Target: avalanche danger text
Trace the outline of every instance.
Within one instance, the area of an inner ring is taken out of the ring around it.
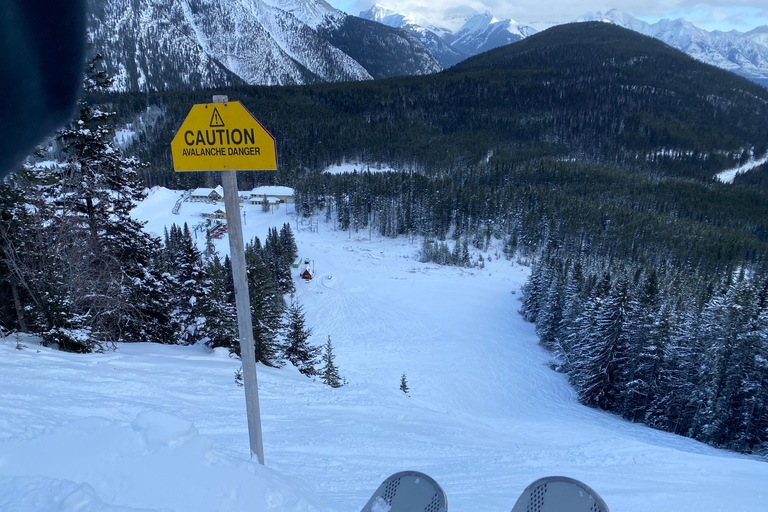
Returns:
[[[190,130],[184,131],[184,141],[188,147],[182,149],[182,156],[260,156],[260,148],[255,145],[254,129],[230,129],[220,128],[222,129],[199,130],[195,131]]]

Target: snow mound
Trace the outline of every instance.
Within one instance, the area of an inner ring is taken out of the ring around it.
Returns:
[[[97,417],[86,418],[44,430],[28,429],[23,433],[0,442],[0,511],[52,510],[66,512],[123,512],[140,510],[193,512],[226,511],[317,512],[324,510],[300,482],[293,481],[253,461],[240,460],[212,450],[212,440],[199,434],[193,423],[159,411],[142,411],[130,425]]]
[[[198,435],[198,431],[191,422],[157,411],[148,411],[139,414],[135,421],[132,424],[133,430],[142,433],[145,442],[149,448],[154,449],[166,446],[172,446],[189,440]]]
[[[145,509],[141,509],[108,505],[103,502],[91,485],[85,484],[77,484],[68,480],[62,480],[37,477],[0,478],[0,509],[7,512],[23,512],[39,510],[63,512],[138,512]]]

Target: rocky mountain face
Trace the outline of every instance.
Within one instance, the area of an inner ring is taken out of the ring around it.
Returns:
[[[509,19],[501,20],[496,19],[490,12],[471,16],[459,30],[452,34],[445,36],[445,40],[450,43],[453,47],[470,55],[476,55],[495,48],[516,42],[537,32],[534,28],[518,24],[513,20]]]
[[[589,13],[575,21],[601,21],[621,26],[658,39],[698,60],[736,73],[768,88],[768,26],[759,27],[747,33],[714,31],[710,32],[697,27],[691,23],[682,19],[672,20],[664,19],[652,25],[637,19],[628,14],[615,10],[604,13]]]
[[[399,28],[414,34],[426,45],[445,67],[449,67],[469,57],[491,49],[518,41],[536,32],[534,28],[518,24],[510,19],[498,20],[489,12],[473,16],[466,20],[458,30],[452,31],[445,27],[437,27],[422,19],[418,19],[401,14],[377,4],[368,10],[361,12],[359,16],[394,28]]]
[[[279,85],[345,81],[437,72],[442,69],[440,63],[419,40],[394,29],[373,24],[369,27],[361,27],[357,19],[338,11],[322,0],[89,0],[88,35],[94,50],[104,55],[108,72],[116,79],[114,89],[120,91],[140,91],[209,88],[246,84]],[[341,48],[354,49],[354,56]]]
[[[419,20],[396,12],[376,4],[368,10],[360,13],[360,18],[376,22],[389,27],[400,29],[418,38],[445,67],[449,67],[465,59],[470,55],[452,46],[444,39],[444,35],[452,35],[448,29],[432,27],[424,20]]]

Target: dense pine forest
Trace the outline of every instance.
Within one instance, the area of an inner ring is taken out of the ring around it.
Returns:
[[[714,174],[768,151],[768,91],[741,78],[695,61],[657,41],[611,25],[582,23],[557,27],[474,58],[436,75],[354,83],[275,88],[245,87],[218,91],[244,103],[278,140],[278,173],[242,173],[242,187],[271,183],[294,186],[299,216],[319,215],[342,230],[419,240],[422,260],[462,266],[483,266],[483,254],[532,264],[531,276],[522,296],[521,314],[535,324],[543,346],[552,352],[554,369],[567,373],[583,403],[618,413],[628,419],[739,451],[768,455],[768,192],[765,165],[737,178],[731,186],[714,181]],[[91,349],[95,340],[171,339],[189,343],[203,338],[237,349],[230,316],[196,324],[207,301],[189,301],[200,292],[225,310],[230,292],[219,278],[229,267],[214,256],[195,254],[183,227],[172,229],[164,242],[147,240],[131,252],[115,253],[111,229],[87,203],[68,204],[81,178],[62,186],[65,167],[43,176],[21,173],[3,190],[4,250],[0,265],[3,323],[14,328],[38,329],[61,345],[68,335],[74,351],[83,331]],[[115,111],[118,125],[128,125],[136,136],[123,149],[131,158],[110,156],[107,175],[114,178],[77,194],[84,197],[108,191],[99,206],[123,194],[136,194],[141,183],[182,188],[214,184],[212,173],[171,173],[169,142],[192,104],[208,102],[213,91],[105,96],[92,91],[87,101]],[[289,234],[281,232],[249,245],[255,303],[273,323],[264,324],[262,360],[274,365],[287,356],[275,343],[287,285],[284,274]],[[69,257],[61,261],[62,251],[100,275],[117,262],[131,292],[149,306],[134,314],[120,314],[108,322],[87,317],[94,295],[74,296]],[[93,240],[96,260],[82,256],[62,232]],[[358,173],[333,175],[322,172],[328,165],[361,161]],[[103,126],[102,115],[84,106],[81,121]],[[62,148],[82,153],[63,133]],[[400,172],[368,172],[381,163]],[[165,310],[173,322],[151,317]],[[176,334],[149,332],[152,325]],[[121,229],[139,229],[127,221]]]

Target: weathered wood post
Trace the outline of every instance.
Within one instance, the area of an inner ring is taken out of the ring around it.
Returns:
[[[224,195],[227,226],[234,283],[244,385],[250,449],[257,457],[259,464],[265,465],[264,458],[256,366],[252,321],[244,251],[244,242],[242,229],[236,172],[235,170],[221,170],[221,178]],[[227,96],[213,96],[213,103],[224,103],[228,101]]]

